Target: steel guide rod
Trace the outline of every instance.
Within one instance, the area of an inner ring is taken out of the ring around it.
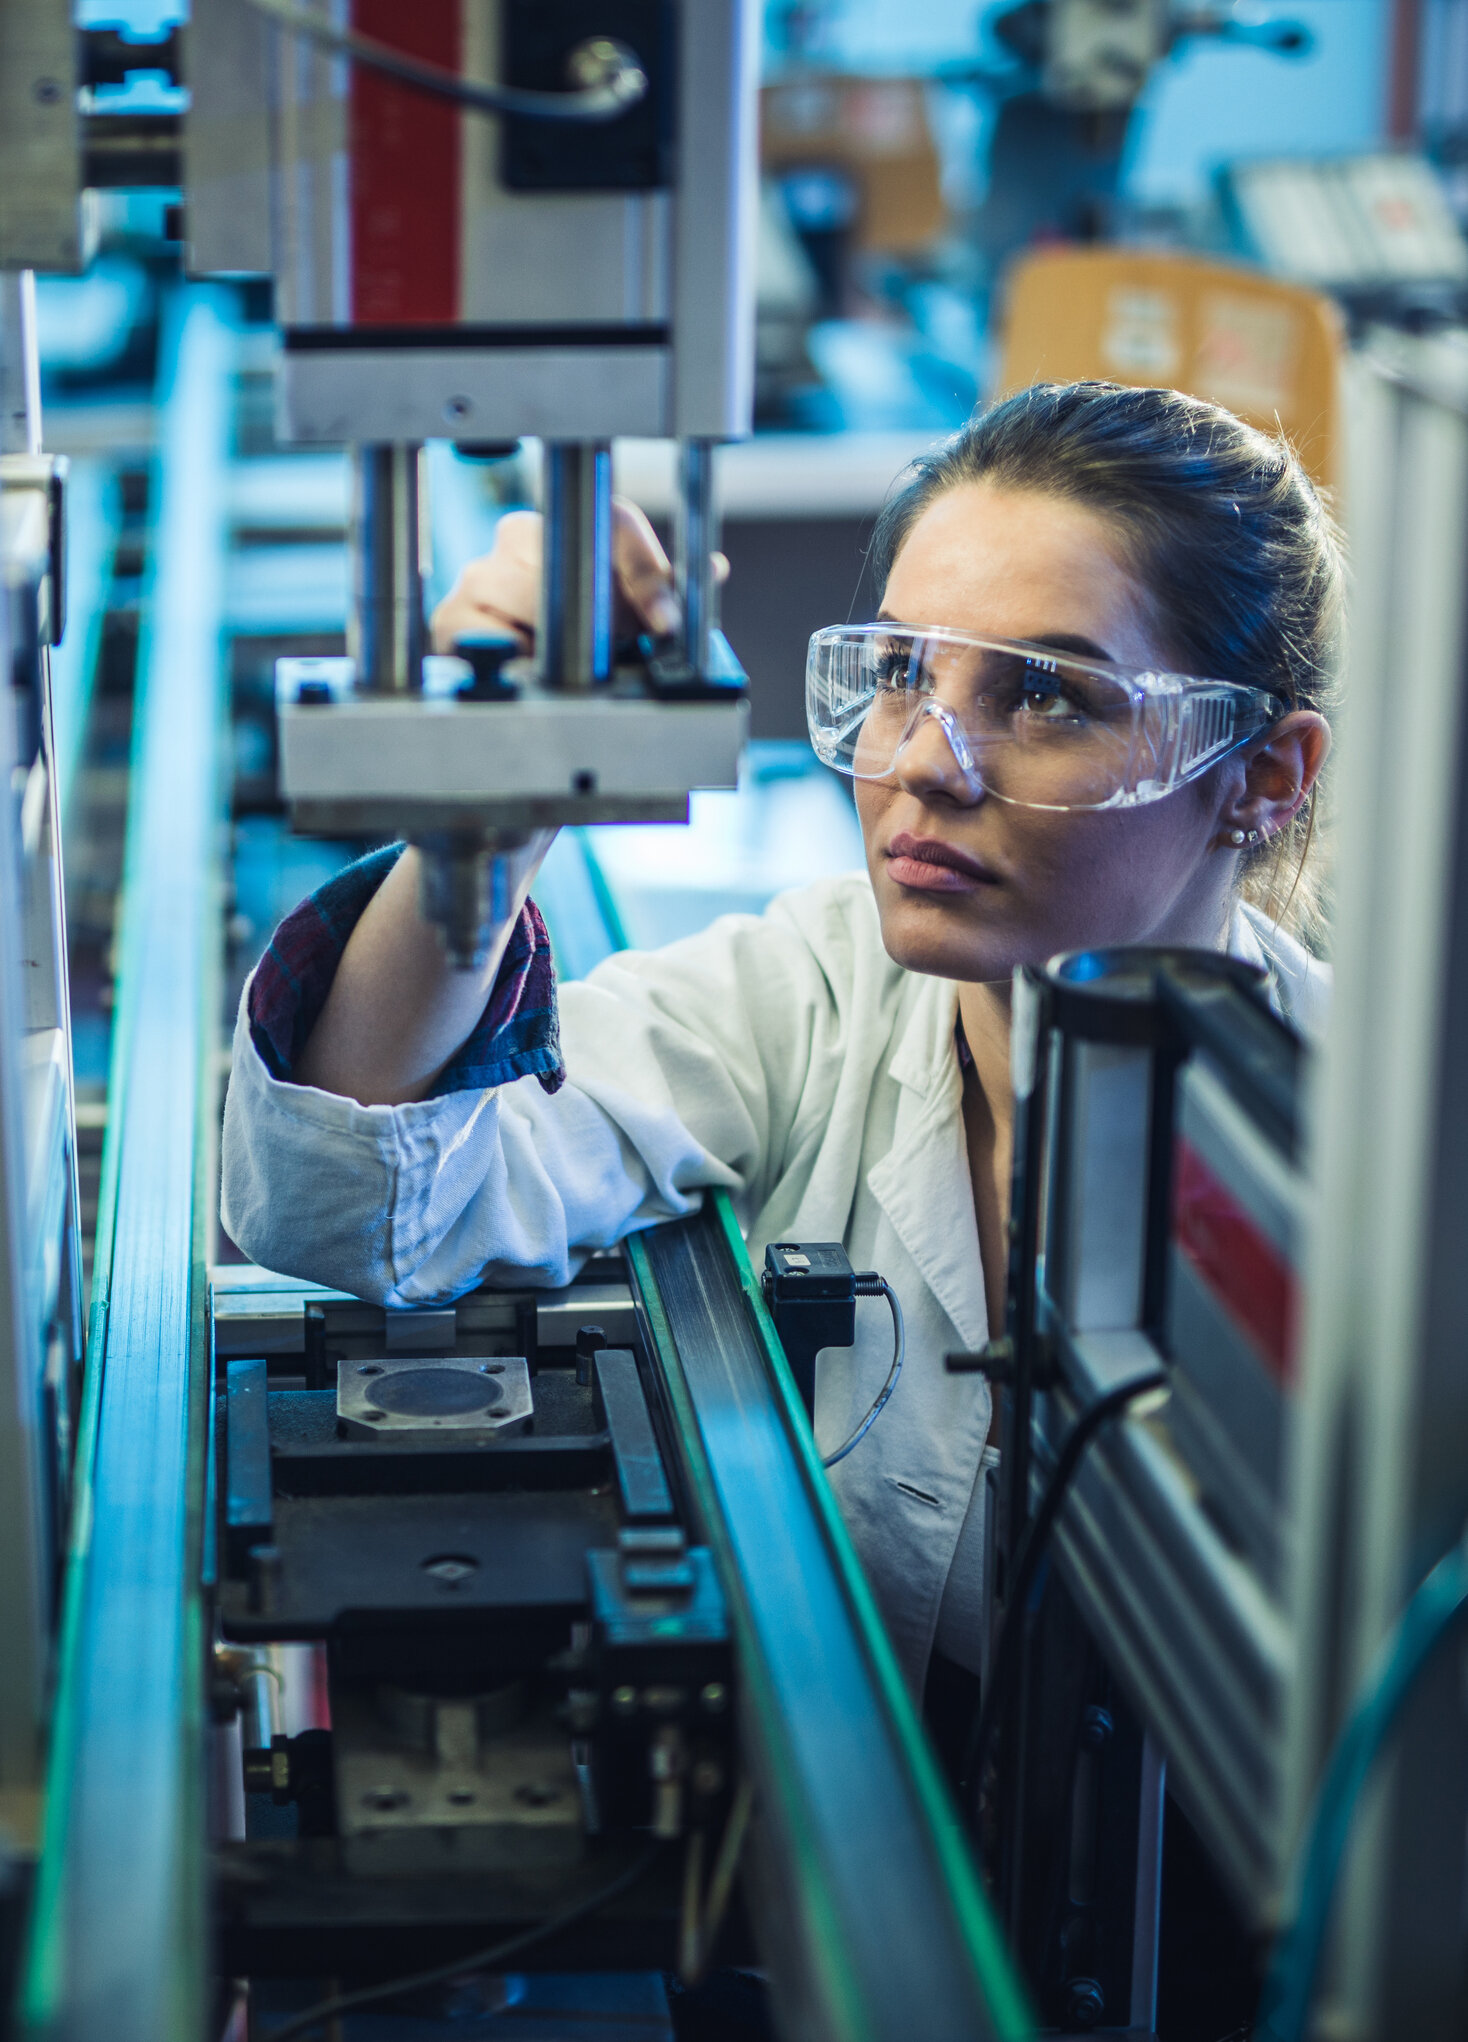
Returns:
[[[348,652],[357,661],[357,685],[376,691],[396,694],[421,692],[425,638],[420,538],[421,494],[419,445],[415,442],[358,445],[352,451],[352,502],[351,551],[353,586],[348,622]]]
[[[610,443],[552,441],[545,446],[543,560],[539,646],[544,682],[555,689],[583,690],[611,678],[613,651],[612,470]]]
[[[694,438],[681,443],[679,459],[679,492],[676,543],[675,578],[683,610],[685,643],[689,665],[700,676],[711,671],[711,641],[718,624],[718,592],[712,557],[718,534],[714,481],[714,441]]]

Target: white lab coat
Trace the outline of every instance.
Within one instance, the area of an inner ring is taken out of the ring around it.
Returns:
[[[762,916],[734,915],[656,953],[622,953],[559,993],[567,1084],[552,1096],[531,1080],[390,1109],[271,1079],[253,1047],[242,1003],[225,1121],[223,1215],[231,1235],[257,1262],[394,1306],[449,1298],[479,1283],[563,1285],[584,1255],[655,1221],[694,1210],[706,1185],[732,1192],[757,1267],[771,1239],[842,1240],[855,1267],[878,1269],[897,1290],[907,1322],[907,1362],[899,1388],[870,1433],[830,1477],[910,1682],[920,1688],[990,1425],[990,1392],[980,1377],[945,1373],[944,1352],[986,1339],[987,1314],[961,1108],[956,985],[899,969],[885,953],[868,879],[856,873],[779,897]],[[859,1305],[857,1347],[821,1357],[815,1429],[823,1451],[834,1449],[868,1410],[889,1369],[892,1333],[884,1303]],[[1277,1003],[1302,1028],[1318,1024],[1326,987],[1324,971],[1252,909],[1238,910],[1229,947],[1269,968]],[[975,1610],[981,1547],[975,1510],[949,1609]]]

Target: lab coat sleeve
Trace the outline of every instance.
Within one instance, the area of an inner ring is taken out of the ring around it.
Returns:
[[[231,1236],[256,1262],[392,1306],[457,1296],[480,1281],[564,1284],[585,1255],[644,1225],[693,1211],[704,1186],[724,1186],[743,1203],[759,1203],[779,1174],[794,1123],[814,1079],[839,1067],[841,983],[851,975],[846,903],[815,889],[777,902],[764,916],[727,916],[699,935],[654,953],[623,953],[561,992],[561,1032],[568,1082],[552,1096],[528,1082],[454,1093],[399,1107],[371,1106],[271,1077],[252,1043],[242,1004],[225,1118],[222,1213]]]

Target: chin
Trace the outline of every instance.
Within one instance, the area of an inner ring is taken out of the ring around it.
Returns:
[[[883,898],[884,889],[877,893],[883,945],[895,963],[911,972],[967,982],[1008,981],[1017,962],[1022,961],[1022,950],[996,930],[976,926],[973,920],[938,902]]]

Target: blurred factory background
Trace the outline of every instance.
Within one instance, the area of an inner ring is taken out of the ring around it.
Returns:
[[[765,15],[756,437],[719,455],[725,545],[733,566],[722,619],[751,676],[755,742],[741,794],[696,796],[692,838],[653,827],[580,831],[557,848],[542,886],[565,971],[580,973],[616,942],[655,943],[861,857],[847,794],[813,762],[804,741],[802,659],[813,628],[870,610],[863,563],[874,514],[904,461],[960,422],[985,395],[1045,373],[1184,383],[1268,424],[1278,417],[1326,482],[1339,479],[1341,370],[1354,336],[1375,320],[1454,325],[1468,290],[1468,0],[769,0]],[[82,275],[40,277],[37,290],[47,444],[72,457],[71,584],[78,619],[56,661],[59,743],[66,770],[79,1081],[100,1102],[106,1074],[109,949],[119,879],[132,677],[140,638],[153,457],[170,394],[159,385],[159,337],[186,264],[188,226],[175,188],[94,193],[95,254]],[[356,848],[293,838],[276,795],[272,671],[277,655],[340,650],[348,601],[346,455],[274,445],[270,391],[274,331],[265,286],[242,282],[225,494],[224,624],[231,650],[234,738],[232,992],[278,916]],[[535,448],[488,462],[433,444],[431,602],[491,540],[498,515],[535,497]],[[92,88],[97,113],[177,113],[187,89],[173,83],[176,10],[87,0],[78,19],[121,32],[113,78]],[[619,442],[618,485],[665,523],[674,493],[670,443]]]

